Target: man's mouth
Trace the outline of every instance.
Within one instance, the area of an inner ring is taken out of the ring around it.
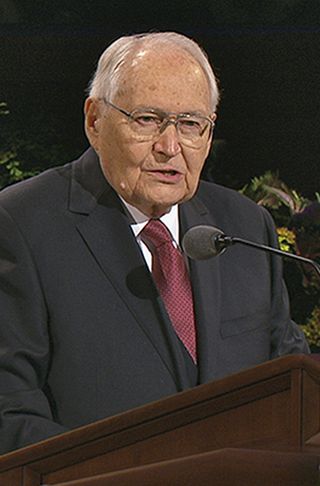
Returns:
[[[149,171],[148,172],[154,177],[158,180],[164,182],[170,182],[175,183],[180,181],[183,177],[183,173],[171,168],[169,169],[153,169]]]
[[[162,167],[156,167],[158,168],[145,169],[149,172],[154,173],[161,173],[171,175],[181,174],[181,176],[183,172],[181,170],[170,167],[164,168],[166,167],[160,168]]]
[[[174,175],[178,173],[177,171],[173,170],[161,170],[156,172],[160,172],[168,175]]]

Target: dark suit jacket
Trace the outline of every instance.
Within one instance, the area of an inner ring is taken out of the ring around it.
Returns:
[[[64,431],[178,392],[191,386],[183,350],[173,330],[130,227],[128,216],[116,194],[104,179],[95,153],[90,149],[78,161],[52,170],[2,191],[0,198],[0,449],[4,452]],[[281,261],[262,252],[236,245],[218,257],[203,262],[189,261],[194,295],[197,322],[199,365],[199,384],[216,379],[283,354],[307,351],[307,346],[297,326],[290,321],[287,298],[281,277]],[[236,192],[210,183],[201,183],[196,196],[190,201],[180,206],[181,237],[192,225],[211,224],[230,234],[272,245],[277,244],[272,222],[266,212]]]

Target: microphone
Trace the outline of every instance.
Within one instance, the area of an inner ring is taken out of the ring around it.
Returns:
[[[184,236],[182,242],[182,247],[187,256],[196,260],[205,260],[223,253],[227,248],[237,243],[271,253],[312,265],[320,278],[320,265],[311,259],[283,251],[282,250],[236,237],[227,236],[219,229],[213,226],[203,225],[199,225],[189,229]]]

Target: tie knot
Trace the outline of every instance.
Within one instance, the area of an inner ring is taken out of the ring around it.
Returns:
[[[172,237],[169,231],[165,225],[159,220],[155,219],[151,219],[144,228],[141,234],[141,238],[146,244],[150,243],[156,248],[166,243],[172,243]]]

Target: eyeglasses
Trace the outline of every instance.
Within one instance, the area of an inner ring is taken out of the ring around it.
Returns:
[[[167,128],[169,124],[173,124],[177,131],[180,142],[185,145],[194,148],[200,148],[204,143],[208,141],[214,126],[214,121],[210,118],[199,114],[185,113],[178,114],[172,113],[166,113],[152,108],[140,109],[136,109],[131,112],[128,112],[105,99],[102,99],[105,103],[124,115],[128,118],[131,129],[141,141],[146,141],[151,140],[159,136]]]

